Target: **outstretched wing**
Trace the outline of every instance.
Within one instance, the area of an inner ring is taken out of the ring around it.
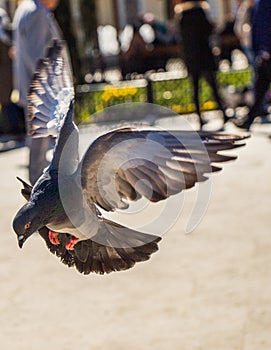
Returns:
[[[29,131],[33,138],[45,137],[50,135],[58,137],[49,171],[53,171],[56,169],[66,175],[73,173],[77,168],[79,161],[78,149],[79,135],[78,130],[73,120],[74,91],[72,79],[72,72],[70,66],[70,62],[65,43],[62,41],[54,41],[51,47],[49,47],[46,57],[40,60],[33,78],[28,96],[29,122]]]
[[[220,163],[235,159],[237,157],[220,154],[220,151],[224,151],[245,145],[241,141],[248,137],[219,133],[183,131],[175,131],[171,132],[154,130],[142,131],[127,128],[123,128],[111,132],[100,137],[89,147],[81,163],[81,179],[84,196],[89,203],[94,202],[107,211],[113,211],[117,208],[124,209],[129,206],[129,201],[134,201],[143,196],[153,202],[162,200],[185,189],[191,188],[196,183],[207,179],[206,174],[220,170],[214,163]]]
[[[81,274],[88,274],[92,272],[101,274],[130,269],[138,262],[142,262],[148,260],[152,254],[158,250],[158,242],[162,239],[156,236],[143,234],[107,220],[101,220],[101,233],[98,231],[97,236],[102,234],[107,243],[106,245],[99,243],[100,237],[95,236],[91,239],[80,241],[74,246],[74,250],[68,250],[64,247],[71,237],[69,234],[59,234],[60,245],[53,245],[50,241],[48,235],[49,230],[45,227],[38,232],[45,241],[50,252],[59,257],[62,263],[70,267],[75,267]],[[120,246],[125,244],[125,240],[128,246],[124,248]],[[115,242],[120,242],[119,246]],[[135,244],[131,244],[134,240]]]
[[[34,138],[43,137],[50,135],[56,136],[59,132],[69,108],[70,104],[74,97],[74,91],[72,74],[69,57],[67,51],[65,43],[62,41],[54,41],[51,47],[49,47],[45,58],[39,60],[30,88],[28,96],[28,114],[29,132]]]

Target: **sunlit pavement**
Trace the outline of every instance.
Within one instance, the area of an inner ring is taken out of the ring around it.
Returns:
[[[0,154],[1,176],[1,209],[2,237],[0,249],[0,272],[1,288],[0,311],[0,338],[1,348],[11,350],[57,350],[88,349],[117,350],[170,350],[174,349],[191,350],[270,350],[271,306],[271,220],[270,211],[271,203],[270,162],[271,146],[271,124],[254,124],[252,130],[252,136],[246,147],[231,151],[239,157],[237,161],[225,164],[221,173],[212,175],[212,191],[207,212],[192,234],[186,235],[185,230],[195,198],[197,188],[187,191],[181,216],[164,236],[158,253],[154,254],[150,261],[139,264],[129,271],[103,276],[82,276],[72,269],[66,267],[47,251],[42,240],[37,237],[29,240],[22,251],[18,248],[16,238],[11,227],[12,218],[24,201],[20,194],[20,185],[15,176],[27,179],[27,149],[23,148]],[[95,126],[82,129],[82,140],[83,148],[100,133],[107,131],[109,126]],[[182,126],[182,118],[169,118],[158,122],[160,127],[174,129]],[[229,123],[225,130],[230,132],[241,132]],[[137,224],[130,215],[126,221],[132,226]],[[177,205],[173,199],[172,209]],[[121,216],[116,214],[116,220]],[[151,210],[155,212],[155,205]]]

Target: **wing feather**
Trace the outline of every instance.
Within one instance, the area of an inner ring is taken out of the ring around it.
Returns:
[[[167,198],[172,195],[194,186],[198,182],[207,180],[207,174],[221,170],[222,168],[212,163],[221,163],[236,159],[236,156],[222,154],[218,152],[234,149],[244,145],[244,140],[249,136],[242,136],[219,133],[182,131],[138,130],[123,128],[111,132],[100,137],[89,147],[81,163],[81,180],[85,198],[90,203],[94,202],[108,211],[113,211],[117,208],[122,209],[127,208],[128,204],[127,200],[132,201],[144,197],[151,201],[156,202]]]
[[[108,220],[101,220],[100,228],[96,236],[91,239],[78,242],[72,251],[66,249],[65,245],[71,237],[69,234],[59,234],[60,244],[54,245],[50,242],[48,234],[49,230],[45,227],[39,230],[39,234],[44,240],[50,252],[60,258],[61,262],[69,267],[74,267],[82,274],[96,273],[101,274],[125,270],[133,267],[136,263],[148,260],[152,254],[158,250],[158,243],[161,238],[153,235],[148,235],[130,229],[115,223]]]
[[[71,69],[68,55],[65,43],[62,41],[54,41],[51,47],[49,47],[45,58],[39,60],[30,88],[28,96],[28,115],[29,133],[34,137],[45,137],[49,135],[57,136],[69,108],[70,104],[74,97],[74,92]]]

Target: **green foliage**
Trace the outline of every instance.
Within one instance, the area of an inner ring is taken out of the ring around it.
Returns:
[[[89,91],[83,92],[81,91],[77,96],[77,102],[75,108],[78,123],[88,123],[92,121],[92,114],[99,112],[108,107],[118,104],[132,102],[147,102],[146,85],[140,86],[136,86],[139,84],[132,84],[130,81],[129,83],[120,85],[120,86],[104,84],[98,86],[96,89],[94,88]]]
[[[131,81],[127,82],[123,82],[118,85],[99,84],[97,87],[93,86],[86,88],[82,87],[78,94],[76,107],[77,123],[88,123],[92,121],[93,114],[102,110],[107,107],[118,104],[130,102],[147,102],[147,94],[146,83],[139,83],[136,81]],[[188,77],[183,79],[176,79],[157,81],[152,82],[153,99],[153,103],[170,108],[174,111],[181,114],[194,112],[195,108],[192,100],[193,94],[191,83]],[[233,86],[240,90],[251,83],[251,73],[250,69],[240,71],[220,72],[217,75],[217,80],[220,87]],[[216,104],[213,100],[211,89],[205,80],[201,78],[200,85],[200,101],[202,110],[212,110],[217,108]]]

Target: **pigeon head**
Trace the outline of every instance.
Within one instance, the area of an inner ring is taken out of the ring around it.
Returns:
[[[13,223],[13,228],[17,235],[19,248],[20,247],[21,249],[23,245],[26,240],[35,232],[39,229],[44,226],[43,221],[44,221],[40,215],[40,210],[30,202],[26,204],[18,211],[18,212],[15,217]]]
[[[19,247],[21,248],[26,240],[34,233],[54,220],[54,218],[63,215],[63,209],[60,198],[58,188],[58,180],[57,176],[52,176],[47,172],[45,172],[36,183],[30,193],[28,199],[29,201],[19,210],[14,219],[13,224],[13,228],[17,235]],[[24,191],[26,188],[24,183],[24,185]]]

